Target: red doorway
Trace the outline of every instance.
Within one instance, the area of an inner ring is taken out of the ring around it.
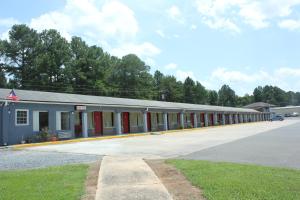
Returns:
[[[193,128],[194,126],[194,113],[191,113],[190,116],[191,124]]]
[[[210,114],[211,122],[211,126],[215,125],[214,124],[214,114]]]
[[[98,136],[103,134],[103,119],[102,112],[94,112],[94,121],[95,131],[95,135],[99,135]]]
[[[147,114],[147,125],[148,131],[151,131],[151,114],[149,111]]]
[[[205,119],[205,115],[206,114],[202,113],[200,115],[201,120],[200,118],[201,123],[203,123],[204,126],[205,121],[204,117]],[[201,125],[202,125],[203,124],[201,124]]]
[[[130,131],[130,127],[129,122],[130,124],[129,119],[129,112],[123,112],[123,133],[129,133]]]

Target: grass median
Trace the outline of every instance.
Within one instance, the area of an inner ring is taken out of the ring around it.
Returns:
[[[251,165],[227,163],[223,163],[204,161],[180,160],[167,160],[168,163],[173,165],[182,172],[193,185],[202,189],[205,198],[209,200],[249,199],[254,200],[268,199],[277,200],[289,200],[300,199],[300,170],[288,169]]]
[[[42,200],[58,199],[69,200],[79,199],[83,195],[85,191],[84,184],[86,178],[87,172],[89,166],[83,164],[81,165],[68,165],[56,167],[52,167],[40,169],[26,170],[0,171],[0,200],[10,200],[14,199],[23,200]]]

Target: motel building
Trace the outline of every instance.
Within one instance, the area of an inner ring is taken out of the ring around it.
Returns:
[[[18,97],[18,100],[10,100],[7,98],[12,89],[0,89],[0,145],[9,145],[18,144],[39,133],[45,131],[55,135],[60,139],[82,138],[125,134],[150,132],[189,128],[197,128],[222,125],[264,121],[269,120],[270,112],[261,112],[254,109],[215,106],[192,104],[132,99],[95,96],[71,94],[46,92],[23,90],[13,90]]]

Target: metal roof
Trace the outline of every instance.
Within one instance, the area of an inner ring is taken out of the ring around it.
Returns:
[[[263,102],[256,102],[245,106],[243,107],[245,108],[254,108],[252,109],[259,108],[274,107],[275,107],[275,105]]]
[[[47,92],[24,90],[19,90],[15,89],[14,91],[19,98],[19,102],[42,103],[49,103],[79,105],[88,105],[120,107],[130,107],[149,108],[153,108],[165,110],[190,110],[209,111],[230,112],[253,113],[257,113],[258,111],[251,109],[229,107],[215,106],[194,104],[180,103],[159,101],[147,100],[133,99],[123,98],[107,97],[101,96],[81,95],[77,94],[59,93]],[[0,88],[0,101],[5,101],[11,89],[4,89]]]

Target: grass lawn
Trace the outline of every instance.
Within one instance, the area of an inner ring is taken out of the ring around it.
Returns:
[[[254,200],[258,199],[287,200],[292,200],[300,199],[300,170],[297,170],[250,165],[227,163],[221,163],[205,161],[177,160],[167,160],[167,163],[174,165],[178,169],[191,181],[193,185],[200,187],[203,191],[205,197],[209,200],[241,200],[248,199]]]
[[[4,171],[0,171],[0,199],[3,200],[51,200],[55,199],[58,200],[71,200],[80,199],[80,197],[84,192],[84,183],[87,175],[88,165],[65,165],[67,166],[53,167],[40,169],[28,170]]]

